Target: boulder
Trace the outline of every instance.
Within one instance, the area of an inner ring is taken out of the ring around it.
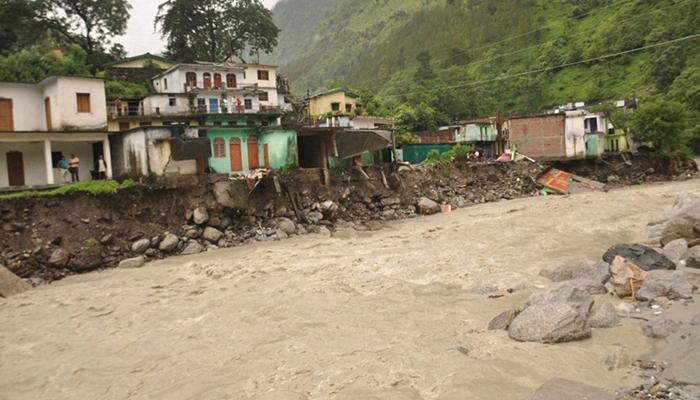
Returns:
[[[692,293],[693,287],[686,278],[685,274],[681,271],[670,271],[659,270],[655,271],[650,271],[648,276],[642,287],[636,293],[636,299],[642,301],[650,301],[663,296],[671,300],[687,299],[692,298]]]
[[[512,322],[518,315],[522,311],[519,309],[511,309],[503,312],[490,321],[488,326],[488,330],[508,330]]]
[[[224,233],[217,229],[213,227],[208,227],[206,228],[205,228],[202,234],[202,238],[210,242],[215,243],[219,241],[224,235]]]
[[[196,241],[194,240],[190,240],[186,245],[181,254],[184,255],[190,255],[197,254],[201,253],[204,249],[203,246]]]
[[[700,205],[698,209],[670,219],[665,225],[662,233],[661,242],[664,246],[672,241],[679,239],[692,239],[697,237],[693,228],[700,224]]]
[[[686,266],[690,268],[699,269],[700,269],[700,246],[695,246],[689,250],[687,255]]]
[[[276,218],[271,221],[270,225],[273,229],[280,230],[284,232],[288,235],[295,234],[296,232],[296,225],[291,219],[283,217],[279,217],[281,218]]]
[[[592,298],[589,292],[588,285],[591,281],[586,282],[581,280],[563,282],[545,291],[532,294],[527,300],[526,307],[537,305],[556,304],[563,303],[571,305],[578,310],[583,317],[587,318],[590,312],[593,302]]]
[[[616,256],[620,256],[646,271],[660,269],[676,269],[675,263],[662,254],[651,248],[640,244],[619,244],[609,248],[603,256],[603,260],[608,263],[612,263]]]
[[[649,274],[634,263],[628,261],[621,256],[616,256],[610,266],[611,279],[611,283],[614,293],[620,297],[625,297],[634,295],[644,284]]]
[[[53,251],[48,261],[49,265],[56,267],[67,267],[69,262],[71,258],[71,254],[67,251],[60,248]]]
[[[0,265],[0,297],[6,298],[26,291],[32,289],[32,286],[17,276],[3,265]]]
[[[140,239],[132,244],[131,247],[132,252],[138,254],[142,254],[151,247],[151,241],[148,239]]]
[[[661,252],[665,256],[676,264],[685,259],[688,251],[688,244],[686,239],[676,239],[666,244]]]
[[[306,217],[309,222],[313,224],[318,224],[322,219],[323,221],[324,216],[321,212],[313,211],[307,213]]]
[[[198,225],[202,225],[208,222],[209,220],[209,215],[207,209],[204,207],[199,207],[194,210],[193,215],[193,219],[194,223]]]
[[[666,367],[660,376],[669,381],[687,385],[700,385],[700,368],[698,368],[698,360],[700,360],[700,325],[689,325],[687,330],[683,329],[672,335],[657,356],[658,360],[666,363]]]
[[[617,311],[613,305],[609,303],[604,303],[600,304],[595,304],[592,309],[591,314],[588,320],[588,324],[593,328],[607,328],[612,327],[618,325],[620,320]]]
[[[141,256],[136,257],[123,260],[119,263],[118,267],[120,268],[131,269],[138,268],[142,267],[145,263],[145,257]]]
[[[389,206],[396,205],[400,204],[400,199],[397,197],[386,197],[388,198],[383,198],[380,200],[380,204],[385,207]]]
[[[531,305],[526,308],[512,321],[509,327],[509,337],[517,341],[551,343],[558,343],[584,339],[591,337],[591,329],[587,322],[587,318],[576,305],[564,302]]]
[[[425,197],[421,197],[417,204],[417,208],[419,213],[423,215],[427,215],[434,214],[440,212],[440,207],[438,203]]]
[[[166,235],[160,243],[159,246],[159,250],[163,251],[164,252],[169,252],[173,250],[177,247],[179,243],[179,239],[177,235],[171,233]]]
[[[532,400],[615,400],[616,397],[613,394],[606,392],[599,388],[578,382],[557,378],[555,378],[548,381],[535,391],[529,399]]]
[[[667,318],[657,319],[646,324],[642,328],[642,333],[646,336],[651,338],[660,339],[668,337],[678,329],[681,323],[672,320]]]
[[[275,237],[280,240],[287,239],[289,236],[286,232],[280,229],[279,228],[276,232]]]
[[[580,262],[553,266],[544,268],[540,271],[539,275],[547,278],[554,282],[559,282],[576,279],[590,279],[605,283],[609,278],[609,265],[604,262],[597,262],[589,260],[585,260]]]

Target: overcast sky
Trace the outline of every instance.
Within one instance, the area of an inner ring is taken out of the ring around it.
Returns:
[[[148,52],[153,53],[161,53],[164,49],[164,45],[159,33],[154,32],[154,20],[158,6],[164,0],[128,0],[133,7],[129,24],[127,33],[124,37],[120,37],[115,40],[125,46],[127,53],[131,56]],[[270,9],[278,0],[261,0]]]

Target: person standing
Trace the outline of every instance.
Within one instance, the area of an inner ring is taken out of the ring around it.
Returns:
[[[69,165],[65,158],[65,156],[62,156],[57,165],[58,168],[60,172],[61,177],[63,181],[63,183],[68,183],[70,182],[69,177]]]
[[[99,178],[103,180],[107,179],[106,178],[106,174],[107,170],[106,163],[102,155],[100,155],[97,162],[98,163],[97,167],[98,167]]]
[[[80,160],[75,154],[71,154],[71,155],[68,161],[69,165],[69,169],[71,176],[72,183],[73,182],[78,182],[80,181],[79,176],[79,172]]]

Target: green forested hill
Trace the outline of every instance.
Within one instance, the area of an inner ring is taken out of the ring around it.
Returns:
[[[284,0],[274,10],[275,18],[283,24],[279,50],[274,57],[280,62],[297,92],[344,84],[377,92],[385,104],[428,104],[448,117],[465,117],[496,112],[527,112],[575,101],[594,101],[673,91],[683,102],[698,102],[700,81],[700,39],[696,38],[593,62],[536,73],[518,74],[582,61],[700,33],[700,2],[696,0],[335,0]],[[689,94],[688,81],[698,84]],[[304,24],[305,30],[284,27]]]

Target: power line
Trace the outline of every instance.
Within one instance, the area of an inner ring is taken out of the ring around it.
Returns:
[[[465,67],[482,64],[501,58],[520,53],[548,44],[555,42],[562,38],[558,38],[551,40],[526,47],[506,53],[499,54],[492,57],[476,60],[462,65],[463,69]],[[644,17],[650,14],[665,10],[669,8],[675,7],[688,0],[680,0],[664,7],[658,8],[617,21],[616,22],[618,25],[635,19]],[[405,77],[400,79],[392,81],[388,81],[394,84],[404,82],[413,81],[414,79],[409,77]],[[570,38],[591,34],[588,32],[580,32],[576,34],[567,37]],[[489,47],[490,45],[485,45],[484,47]],[[622,3],[614,3],[618,5]],[[497,44],[496,43],[492,43],[491,45]]]
[[[476,47],[471,48],[458,53],[455,53],[443,58],[439,58],[433,61],[438,62],[449,60],[455,58],[473,51],[479,50],[495,46],[502,43],[549,29],[551,26],[546,26],[541,28],[536,29],[526,32],[508,37],[500,40]],[[566,20],[573,19],[581,19],[595,12],[609,8],[618,6],[632,1],[634,0],[623,0],[607,5],[608,6],[597,7],[588,11],[588,12],[572,16],[566,18]],[[377,78],[375,79],[367,80],[359,83],[356,85],[364,86],[369,83],[382,81],[386,79],[382,78]],[[472,64],[473,63],[468,63],[464,66]],[[675,3],[672,5],[676,5],[679,3]],[[402,80],[408,80],[405,78]],[[681,0],[682,2],[686,0]]]
[[[694,34],[683,37],[653,44],[644,46],[615,53],[611,53],[600,56],[574,62],[562,64],[555,66],[537,69],[494,78],[490,79],[470,82],[463,84],[449,86],[437,87],[438,90],[447,89],[452,89],[471,86],[516,78],[523,76],[552,71],[567,68],[573,66],[579,65],[615,57],[644,50],[700,37],[700,34]],[[425,91],[423,90],[416,90],[403,93],[385,95],[388,97],[397,97]]]

